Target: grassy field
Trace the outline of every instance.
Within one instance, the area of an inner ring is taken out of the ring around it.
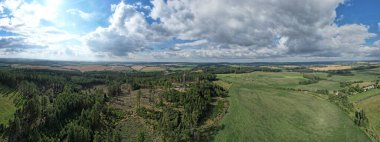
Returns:
[[[377,95],[364,100],[357,103],[357,106],[363,109],[364,109],[369,120],[369,123],[370,127],[374,129],[378,136],[379,134],[380,136],[380,102],[380,95]]]
[[[366,92],[361,93],[350,96],[349,99],[352,102],[362,101],[364,100],[377,95],[380,95],[380,89],[374,89],[370,90]]]
[[[4,124],[7,125],[9,121],[9,120],[13,118],[13,115],[16,110],[16,108],[14,104],[13,105],[13,101],[10,96],[5,96],[1,94],[0,95],[0,124]]]
[[[323,97],[307,92],[300,92],[281,89],[282,88],[293,88],[299,86],[298,82],[304,79],[300,73],[292,73],[288,72],[276,73],[255,72],[250,74],[226,75],[217,75],[221,79],[232,84],[229,95],[230,107],[221,125],[225,127],[215,136],[214,141],[307,141],[370,141],[366,135],[357,127],[349,117],[337,107],[329,102]]]

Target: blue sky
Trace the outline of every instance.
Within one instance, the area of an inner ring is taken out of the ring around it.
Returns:
[[[338,17],[337,18],[337,23],[338,25],[351,24],[355,23],[358,24],[362,24],[367,25],[371,28],[369,28],[369,32],[375,33],[379,35],[380,35],[380,26],[378,24],[380,20],[380,1],[378,0],[350,0],[345,4],[340,6],[336,9]],[[373,42],[380,39],[380,36],[375,37],[368,40],[368,44],[373,44]]]
[[[210,0],[206,1],[198,0],[123,0],[0,0],[0,58],[32,58],[58,60],[124,61],[189,61],[193,62],[222,61],[241,62],[268,61],[303,61],[326,60],[379,60],[380,50],[380,1],[376,0],[275,0],[271,1],[255,0]]]

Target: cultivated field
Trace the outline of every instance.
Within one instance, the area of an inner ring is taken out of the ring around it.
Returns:
[[[135,65],[131,67],[133,70],[139,71],[145,67],[146,66],[139,65]]]
[[[353,68],[351,67],[353,66],[339,65],[326,65],[328,66],[316,67],[310,67],[310,69],[317,71],[325,71],[340,70],[345,70]]]
[[[162,71],[166,70],[165,69],[158,66],[149,66],[142,68],[141,71],[146,72]]]
[[[329,102],[325,96],[305,91],[294,91],[282,89],[283,88],[290,88],[299,86],[298,82],[305,79],[298,73],[291,73],[287,72],[275,73],[254,72],[254,73],[236,75],[226,74],[217,76],[222,80],[233,83],[229,94],[230,107],[222,123],[224,128],[216,135],[214,141],[307,141],[370,141],[363,131],[353,123],[349,116],[335,105]]]

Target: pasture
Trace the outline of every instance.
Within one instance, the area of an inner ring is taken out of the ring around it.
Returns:
[[[380,95],[376,95],[376,96],[371,97],[361,101],[357,103],[357,106],[361,108],[365,111],[367,116],[369,120],[369,127],[372,129],[374,129],[376,134],[379,135],[380,135],[380,102]]]
[[[342,111],[335,105],[327,101],[325,97],[313,93],[308,91],[296,91],[286,90],[282,88],[294,88],[299,87],[298,82],[303,80],[301,73],[285,72],[277,73],[257,72],[246,74],[229,74],[217,75],[221,80],[232,83],[229,94],[230,107],[222,122],[223,129],[215,136],[214,141],[307,141],[370,141],[368,137],[353,122],[346,113]],[[316,85],[315,88],[323,87],[321,83],[320,86]]]
[[[371,90],[357,94],[350,96],[349,99],[352,103],[353,102],[363,101],[370,98],[375,96],[380,95],[380,89],[373,89]]]

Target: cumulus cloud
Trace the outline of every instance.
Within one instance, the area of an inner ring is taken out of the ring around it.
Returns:
[[[185,57],[236,58],[252,58],[300,56],[305,57],[343,57],[357,55],[359,51],[365,52],[364,45],[366,40],[377,35],[368,32],[369,26],[358,24],[351,24],[339,26],[334,23],[337,16],[335,9],[345,0],[292,0],[288,1],[278,0],[209,0],[206,5],[203,0],[151,0],[153,6],[149,15],[153,19],[159,21],[151,24],[147,23],[143,14],[136,10],[136,5],[128,5],[123,2],[112,7],[115,11],[110,20],[110,27],[100,28],[89,35],[86,42],[94,51],[109,52],[119,55],[147,50],[152,41],[157,42],[162,42],[173,37],[183,40],[190,40],[194,42],[176,44],[167,51],[162,51],[156,54],[160,59],[166,56],[170,57],[174,55]],[[182,50],[184,46],[200,46],[203,48]]]
[[[22,41],[16,45],[21,46],[23,45],[27,47],[31,45],[44,45],[40,47],[45,47],[50,44],[60,44],[66,41],[73,40],[78,37],[67,32],[52,26],[44,26],[40,23],[43,21],[53,21],[57,17],[57,13],[55,11],[52,7],[46,7],[37,3],[27,3],[21,0],[6,0],[1,2],[2,6],[10,12],[4,18],[0,18],[0,28],[4,31],[14,34],[16,36],[10,37],[2,37],[2,40],[11,40],[7,42],[13,42],[17,39],[22,39]],[[6,46],[9,47],[10,43]]]
[[[22,0],[5,0],[0,3],[0,28],[16,35],[12,37],[3,37],[0,43],[2,51],[13,48],[20,49],[22,45],[33,47],[46,47],[50,50],[58,53],[74,55],[76,49],[68,49],[78,38],[81,42],[74,47],[88,47],[87,53],[91,52],[96,57],[123,58],[148,57],[162,59],[178,58],[207,59],[260,59],[297,57],[306,58],[344,58],[356,56],[367,57],[374,57],[379,54],[380,42],[375,42],[372,47],[367,45],[366,40],[378,35],[369,32],[369,26],[361,24],[336,25],[335,21],[340,19],[336,14],[336,8],[346,0],[226,0],[210,0],[206,2],[202,0],[151,0],[151,6],[144,5],[140,2],[129,4],[123,1],[117,4],[111,5],[111,14],[108,20],[109,25],[101,27],[82,36],[74,35],[53,26],[42,26],[42,21],[52,22],[58,17],[54,8],[44,6],[37,3],[26,3]],[[95,15],[76,9],[70,9],[65,11],[68,14],[78,15],[85,20],[91,20]],[[10,14],[4,14],[5,9],[10,10]],[[157,47],[157,45],[168,45],[168,47]],[[163,48],[158,50],[153,48]]]
[[[1,37],[0,38],[0,49],[7,49],[9,51],[22,51],[26,49],[37,48],[45,48],[47,47],[43,45],[33,44],[31,42],[27,41],[28,39],[20,37],[14,36],[5,36]]]
[[[128,5],[123,2],[119,4],[113,6],[114,14],[109,18],[110,26],[106,27],[107,28],[99,27],[93,32],[89,34],[85,37],[85,41],[88,46],[94,51],[107,52],[109,51],[113,54],[121,56],[126,54],[127,52],[131,52],[140,51],[146,48],[147,44],[146,45],[147,40],[145,34],[149,32],[147,28],[147,24],[144,17],[141,13],[136,12],[135,7],[131,5]]]
[[[153,42],[161,40],[167,36],[163,36],[164,32],[160,32],[160,27],[158,27],[154,24],[150,26],[146,21],[144,15],[136,10],[136,6],[127,4],[126,5],[123,1],[117,5],[113,5],[111,9],[115,12],[113,14],[109,19],[110,26],[106,27],[98,27],[95,31],[90,33],[84,37],[84,41],[88,47],[89,46],[92,51],[97,52],[108,52],[115,55],[120,56],[124,56],[131,52],[143,51],[149,49],[149,44]]]
[[[286,1],[278,0],[269,1],[265,0],[240,0],[236,1],[228,0],[210,0],[206,6],[201,0],[184,1],[171,1],[155,0],[152,2],[154,6],[150,17],[161,20],[161,25],[180,39],[189,40],[203,38],[209,39],[210,44],[235,51],[236,47],[245,48],[250,52],[253,57],[260,57],[258,54],[262,51],[275,51],[284,52],[281,54],[288,55],[315,56],[341,56],[347,53],[353,52],[363,44],[365,43],[365,39],[375,36],[375,34],[369,33],[367,26],[354,24],[350,25],[338,26],[334,23],[336,17],[335,8],[344,2],[343,0],[311,0],[309,1],[297,0]],[[284,39],[280,42],[273,42],[277,39]]]

